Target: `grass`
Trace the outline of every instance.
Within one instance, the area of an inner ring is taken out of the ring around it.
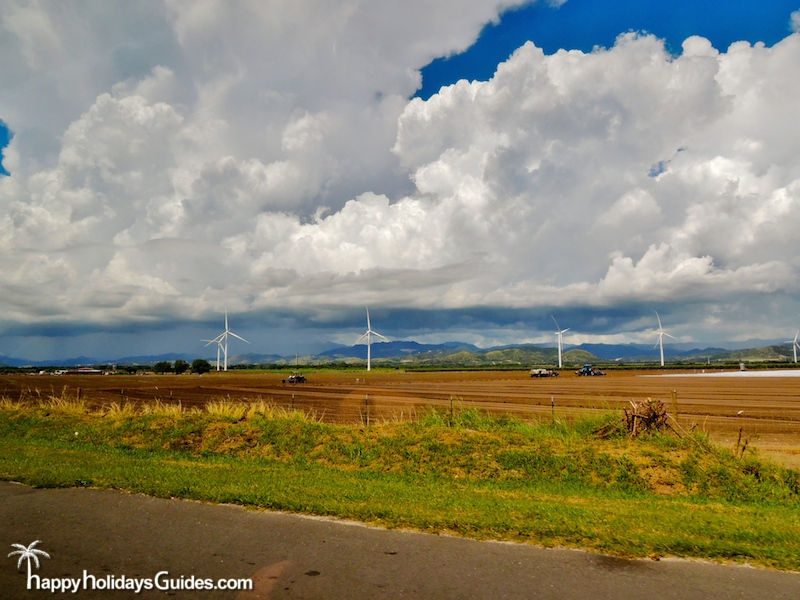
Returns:
[[[142,407],[116,403],[96,410],[64,397],[17,403],[0,399],[0,478],[48,487],[87,486],[128,490],[164,497],[181,497],[343,517],[394,527],[453,533],[470,537],[526,541],[548,546],[582,547],[624,556],[691,556],[800,570],[800,473],[760,460],[748,450],[743,456],[713,446],[701,435],[680,439],[661,434],[631,441],[620,428],[607,440],[592,435],[604,423],[622,423],[618,414],[576,422],[529,422],[506,416],[488,416],[474,410],[429,412],[412,422],[385,422],[368,427],[330,425],[308,415],[257,402],[250,404],[211,401],[205,410],[186,410],[177,405],[153,404]]]

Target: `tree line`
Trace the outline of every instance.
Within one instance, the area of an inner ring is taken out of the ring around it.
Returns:
[[[152,368],[153,372],[159,374],[169,373],[182,374],[191,370],[192,373],[202,374],[210,371],[212,367],[208,361],[203,359],[196,359],[190,365],[186,360],[178,359],[173,362],[167,361],[160,361],[154,364]]]

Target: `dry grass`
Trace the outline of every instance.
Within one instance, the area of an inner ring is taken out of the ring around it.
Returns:
[[[18,399],[0,396],[0,410],[21,410],[32,407],[56,410],[64,414],[101,416],[113,419],[127,419],[139,416],[153,416],[176,417],[191,414],[206,414],[213,417],[237,422],[257,417],[266,418],[285,418],[292,417],[311,422],[322,422],[325,414],[319,414],[314,410],[291,409],[260,399],[250,402],[239,402],[220,398],[212,400],[201,406],[184,407],[181,402],[164,402],[158,399],[137,404],[129,401],[112,402],[99,406],[93,406],[84,399],[68,394],[64,390],[60,395],[42,394],[36,390]],[[397,422],[401,419],[393,418],[392,422]]]
[[[19,410],[23,408],[25,404],[24,402],[5,397],[1,397],[0,400],[0,409],[5,410]]]
[[[204,412],[210,415],[218,418],[229,419],[235,421],[240,421],[245,419],[250,409],[250,405],[240,402],[232,402],[224,400],[216,400],[207,403],[204,407]]]
[[[110,405],[103,407],[104,415],[113,419],[122,419],[136,416],[138,413],[137,407],[131,403],[125,402],[118,403],[113,401]]]
[[[85,400],[63,394],[59,396],[49,396],[39,401],[40,406],[46,408],[55,409],[67,414],[87,414],[91,410]]]

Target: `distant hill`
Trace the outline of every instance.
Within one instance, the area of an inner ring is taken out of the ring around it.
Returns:
[[[586,343],[575,346],[568,346],[568,348],[584,350],[599,358],[610,360],[622,359],[629,360],[653,360],[659,356],[659,349],[650,344],[594,344]],[[700,348],[682,349],[676,345],[664,344],[665,357],[717,356],[729,352],[723,348]]]
[[[104,361],[108,364],[133,365],[146,365],[153,364],[157,362],[173,362],[176,360],[184,360],[191,363],[197,356],[188,355],[183,353],[167,353],[158,355],[144,355],[123,357],[113,361]]]
[[[542,347],[535,345],[521,345],[507,346],[485,349],[481,349],[469,344],[443,344],[422,352],[397,356],[387,356],[382,352],[385,357],[376,359],[376,349],[385,344],[372,344],[372,351],[373,361],[380,363],[390,363],[397,362],[406,366],[478,367],[507,366],[515,366],[526,367],[532,364],[554,364],[557,360],[557,352],[555,348]],[[360,358],[365,357],[365,349],[361,348]]]
[[[721,351],[728,360],[752,361],[774,361],[789,360],[791,355],[791,346],[778,346],[774,345],[765,347],[728,351]]]
[[[249,365],[268,364],[276,364],[284,361],[288,364],[289,362],[294,363],[295,361],[295,357],[282,357],[281,355],[273,354],[246,353],[246,354],[229,355],[229,364]],[[210,362],[216,362],[216,355],[212,359],[206,359]]]
[[[81,356],[70,358],[39,361],[33,361],[28,359],[0,356],[0,366],[17,367],[32,367],[59,366],[70,367],[99,364],[103,362],[91,357]]]
[[[555,347],[533,344],[511,345],[483,348],[465,342],[451,342],[439,344],[423,344],[412,341],[392,341],[371,344],[371,355],[374,363],[424,367],[472,367],[552,365],[557,364],[557,351]],[[692,362],[791,362],[792,356],[790,344],[777,345],[731,350],[720,347],[692,348],[677,344],[664,346],[666,360],[673,363]],[[649,344],[583,344],[575,346],[567,346],[562,354],[565,367],[590,363],[618,361],[628,363],[647,362],[652,363],[658,359],[658,350]],[[291,356],[253,353],[230,355],[228,365],[292,365],[296,362],[305,365],[322,365],[336,363],[363,364],[366,358],[366,345],[335,347],[315,355]],[[203,356],[206,352],[194,354],[176,353],[130,356],[111,359],[102,359],[83,356],[57,360],[33,361],[0,355],[0,366],[15,367],[35,367],[97,365],[109,364],[124,365],[150,365],[162,361],[174,361],[180,359],[190,362],[196,358],[204,358],[213,364],[216,360],[216,353]]]
[[[458,366],[471,367],[553,365],[557,364],[557,348],[537,345],[514,345],[483,349],[467,344],[420,345],[413,342],[373,343],[371,350],[373,362],[382,363],[397,363],[410,366]],[[672,362],[704,362],[771,361],[782,362],[790,360],[791,352],[790,346],[773,346],[740,350],[728,350],[718,347],[694,348],[682,348],[675,345],[665,345],[665,358]],[[586,363],[621,361],[629,363],[657,361],[659,356],[658,350],[649,344],[582,344],[577,346],[568,346],[564,351],[562,357],[563,364],[569,367]],[[364,361],[367,349],[361,345],[352,347],[331,349],[316,358],[329,357],[347,358],[351,361]]]
[[[422,344],[412,341],[391,341],[371,344],[371,358],[400,358],[404,356],[423,354],[434,355],[465,351],[472,352],[481,350],[476,346],[460,342],[449,342],[441,344]],[[334,348],[316,355],[317,357],[344,358],[365,358],[367,350],[364,344]]]
[[[600,357],[586,350],[577,348],[573,348],[563,352],[562,357],[562,363],[565,365],[581,365],[587,363],[596,362]]]
[[[30,360],[26,362],[24,359],[20,359],[12,357],[0,355],[0,366],[15,367],[20,367],[25,366],[31,364]]]

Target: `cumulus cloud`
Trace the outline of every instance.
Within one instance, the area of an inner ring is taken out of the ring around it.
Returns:
[[[771,244],[776,235],[787,243],[800,215],[797,163],[789,158],[798,130],[786,111],[798,89],[790,62],[800,48],[800,39],[792,35],[773,48],[737,43],[722,55],[701,38],[687,39],[681,57],[669,57],[658,39],[626,33],[611,50],[588,54],[562,51],[548,57],[531,44],[521,47],[488,82],[459,82],[426,101],[412,100],[401,118],[395,150],[415,177],[419,193],[463,218],[465,208],[474,227],[466,235],[448,237],[450,245],[461,243],[464,254],[481,250],[491,269],[493,285],[480,284],[492,301],[516,304],[677,300],[754,291],[794,290],[797,261]],[[523,301],[515,296],[526,289],[530,293]],[[664,167],[656,174],[650,167],[658,162]],[[481,301],[478,289],[469,301]]]
[[[21,321],[86,319],[101,322],[172,315],[201,316],[228,305],[234,311],[372,304],[427,309],[497,306],[523,308],[731,302],[731,298],[790,294],[796,292],[800,187],[796,98],[800,96],[800,35],[791,35],[771,48],[740,42],[721,52],[701,37],[688,38],[676,58],[653,35],[623,34],[612,48],[547,54],[530,42],[520,48],[486,81],[459,81],[426,100],[408,100],[419,84],[419,69],[433,58],[465,49],[508,2],[384,3],[274,3],[140,2],[114,13],[99,3],[80,16],[61,5],[13,4],[3,13],[0,61],[9,80],[0,93],[0,116],[16,134],[6,153],[10,176],[0,179],[0,242],[5,262],[20,266],[0,273],[9,318]],[[55,309],[22,300],[31,294],[58,298]],[[79,38],[74,52],[62,52],[65,41]]]
[[[383,218],[366,200],[373,189],[393,196],[411,186],[392,151],[398,116],[420,82],[419,69],[433,58],[463,50],[473,42],[481,27],[515,2],[441,2],[432,8],[422,3],[385,3],[379,7],[363,3],[315,2],[306,4],[151,1],[125,7],[8,3],[1,18],[0,59],[4,73],[0,114],[16,136],[4,154],[12,176],[0,179],[2,249],[7,260],[21,264],[58,264],[63,270],[49,268],[52,286],[66,286],[61,318],[110,320],[140,317],[166,303],[201,314],[236,290],[246,292],[241,308],[251,308],[263,272],[295,268],[299,278],[329,268],[334,274],[351,255],[335,256],[347,243],[328,240],[355,218]],[[21,294],[44,293],[43,281],[26,280],[16,271],[5,271],[3,285]],[[396,257],[390,242],[404,242],[415,228],[398,227],[394,236],[377,235],[376,257]],[[271,257],[262,252],[271,242],[258,236],[271,228],[280,252]],[[338,215],[320,232],[313,231],[314,214]],[[13,318],[39,320],[41,313],[22,311]],[[89,300],[92,293],[108,300]]]

